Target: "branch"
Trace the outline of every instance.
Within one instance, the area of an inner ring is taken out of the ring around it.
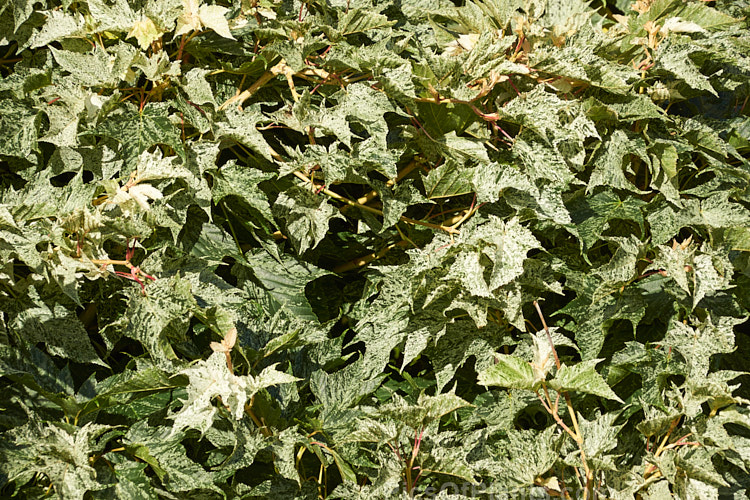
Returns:
[[[562,394],[572,421],[575,435],[571,434],[577,442],[581,455],[581,459],[586,478],[586,486],[583,498],[587,500],[592,489],[593,476],[593,472],[588,465],[584,448],[583,438],[572,403],[569,393],[563,390]],[[548,327],[537,300],[532,303],[537,311],[548,339],[556,364],[558,371],[562,367]],[[560,425],[570,433],[570,429],[564,426],[555,409],[553,416]]]
[[[388,245],[379,251],[362,256],[333,268],[333,273],[343,273],[365,266],[371,262],[379,259],[386,255],[388,251],[397,246],[408,246],[410,242],[403,240],[389,245]]]
[[[395,179],[391,179],[386,182],[386,186],[391,187],[395,184],[402,179],[412,171],[419,166],[419,162],[415,159],[400,171]],[[361,197],[356,200],[360,204],[364,205],[368,203],[378,196],[377,191],[373,190],[372,191]]]
[[[542,324],[547,336],[555,361],[557,369],[560,369],[561,365],[559,358],[546,322],[539,305],[537,301],[534,301],[533,304],[536,309],[541,320]]]
[[[456,229],[464,222],[476,212],[483,204],[476,205],[476,200],[477,196],[475,192],[470,208],[454,223],[450,227]]]
[[[315,77],[327,80],[332,75],[323,69],[310,67],[298,72],[294,72],[287,64],[283,58],[280,62],[265,72],[247,89],[237,94],[220,105],[218,109],[222,110],[236,103],[240,106],[266,84],[277,76],[284,75],[290,88],[293,97],[296,103],[299,98],[292,79],[294,76],[308,80],[310,80]],[[345,84],[351,83],[350,79],[338,79]]]
[[[295,171],[294,175],[315,188],[316,192],[321,192],[332,198],[347,204],[381,216],[384,215],[382,211],[357,202],[344,197],[324,187],[318,189],[313,182],[306,175],[299,171]],[[461,232],[454,228],[430,223],[402,216],[401,215],[400,221],[444,231],[450,234],[458,234]]]
[[[284,69],[287,67],[286,63],[283,59],[270,69],[263,73],[248,89],[237,94],[220,105],[218,109],[221,110],[225,109],[235,103],[238,103],[238,106],[242,106],[245,101],[251,97],[261,88],[275,77],[284,73]]]

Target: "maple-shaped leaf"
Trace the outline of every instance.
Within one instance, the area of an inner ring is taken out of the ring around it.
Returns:
[[[142,15],[141,18],[136,21],[127,36],[126,38],[135,37],[142,49],[148,48],[152,42],[156,41],[161,36],[162,32],[160,32],[154,23],[149,17]]]
[[[276,365],[268,366],[257,377],[249,376],[237,376],[230,372],[223,352],[214,351],[208,359],[179,372],[189,377],[190,382],[187,388],[188,398],[180,410],[170,417],[174,421],[173,434],[187,427],[199,430],[203,435],[210,428],[218,412],[218,408],[213,403],[213,399],[218,396],[233,418],[237,420],[243,418],[246,404],[253,395],[263,388],[275,385],[294,382],[300,379],[274,369]]]
[[[194,31],[198,31],[205,27],[213,30],[222,37],[234,40],[229,28],[228,22],[224,14],[230,9],[217,5],[201,5],[201,0],[183,0],[183,12],[177,21],[177,26],[174,35],[174,37]]]

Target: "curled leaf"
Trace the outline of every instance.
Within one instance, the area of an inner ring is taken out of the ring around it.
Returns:
[[[183,0],[184,10],[182,15],[178,18],[175,36],[177,36],[188,33],[192,31],[198,31],[205,27],[211,29],[224,38],[235,39],[231,34],[225,14],[228,10],[227,8],[215,5],[200,5],[200,0]]]
[[[127,38],[135,37],[137,40],[141,48],[145,50],[150,46],[152,42],[158,40],[162,33],[158,29],[154,23],[149,17],[142,15],[141,18],[136,21],[127,36]]]
[[[226,334],[224,338],[221,342],[211,342],[210,345],[211,349],[215,352],[230,352],[235,344],[237,339],[237,329],[233,326]]]

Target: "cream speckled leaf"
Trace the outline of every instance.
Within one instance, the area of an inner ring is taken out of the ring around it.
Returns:
[[[135,167],[139,157],[142,153],[156,144],[165,144],[171,147],[180,154],[184,154],[179,129],[170,121],[168,107],[162,103],[148,104],[141,111],[133,106],[128,106],[111,115],[108,120],[104,121],[97,127],[96,132],[102,135],[112,138],[121,144],[123,158],[131,168]]]
[[[204,26],[215,31],[220,36],[234,40],[234,38],[231,34],[225,14],[229,10],[225,7],[214,5],[201,5],[201,0],[183,0],[184,9],[182,14],[177,20],[177,26],[174,35],[177,36],[199,30]]]
[[[187,428],[193,428],[205,434],[212,425],[219,410],[211,401],[218,396],[233,418],[238,420],[244,417],[246,403],[256,393],[265,387],[294,382],[300,379],[274,369],[276,365],[266,367],[257,377],[249,376],[236,376],[228,370],[225,352],[213,352],[210,357],[180,372],[188,377],[190,382],[187,388],[188,399],[184,403],[182,409],[170,417],[174,421],[173,434]]]
[[[595,366],[601,362],[601,359],[592,359],[570,366],[563,364],[553,379],[549,381],[549,385],[557,391],[571,391],[592,394],[619,402],[623,402],[612,390],[607,384],[600,374],[595,370]]]
[[[86,34],[84,17],[80,15],[70,14],[55,10],[46,12],[47,19],[43,28],[32,38],[32,42],[30,48],[35,48],[45,46],[53,42],[66,38],[79,36],[83,36]]]
[[[337,499],[544,496],[658,500],[665,498],[745,498],[750,451],[745,330],[750,312],[750,100],[750,46],[747,2],[683,0],[293,0],[0,0],[0,376],[0,495],[22,498],[319,498]],[[541,303],[551,343],[533,302]]]
[[[478,377],[478,384],[486,386],[498,386],[507,388],[533,390],[539,385],[540,381],[536,379],[532,366],[529,362],[513,356],[500,354],[495,354],[496,363],[491,367],[480,373]]]
[[[66,498],[83,499],[87,492],[100,490],[106,488],[96,470],[91,466],[90,459],[94,454],[96,439],[113,428],[106,425],[95,424],[90,422],[80,427],[65,425],[59,426],[34,422],[16,428],[7,436],[14,444],[0,449],[0,455],[6,460],[15,461],[14,468],[24,467],[27,472],[44,474],[57,485],[60,496]],[[22,471],[16,470],[13,479],[17,479]]]
[[[97,28],[104,30],[117,30],[125,32],[130,30],[135,22],[137,22],[138,17],[131,7],[129,2],[125,0],[115,0],[112,2],[105,0],[89,0],[87,3],[92,16],[96,23]]]
[[[303,187],[299,187],[280,194],[273,207],[274,215],[285,222],[285,229],[297,251],[301,254],[310,248],[314,248],[326,236],[331,218],[343,218],[334,206],[330,204],[324,196],[318,195]]]
[[[231,33],[225,15],[228,10],[227,8],[217,5],[202,5],[199,10],[199,16],[201,24],[213,30],[222,37],[234,40],[234,38]]]
[[[689,44],[682,44],[678,42],[671,43],[671,39],[667,39],[659,48],[656,58],[657,64],[672,73],[679,78],[683,80],[691,87],[695,89],[707,91],[717,96],[716,92],[710,84],[708,77],[702,74],[691,60],[690,55],[695,49]]]
[[[136,38],[140,46],[144,50],[148,48],[150,44],[158,39],[162,34],[157,28],[153,21],[148,17],[144,15],[134,23],[130,31],[127,35],[127,38],[134,37]]]
[[[469,193],[472,191],[471,187],[471,176],[472,171],[461,168],[460,165],[452,161],[449,161],[430,171],[423,181],[424,183],[427,197],[431,199],[449,197]]]

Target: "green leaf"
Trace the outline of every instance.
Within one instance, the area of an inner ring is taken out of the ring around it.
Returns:
[[[245,416],[245,405],[260,389],[280,384],[295,382],[298,378],[276,370],[274,365],[267,367],[256,377],[250,376],[237,376],[230,372],[227,365],[227,359],[224,352],[214,352],[209,358],[179,372],[187,376],[190,381],[187,387],[188,399],[179,411],[170,417],[175,422],[171,433],[176,434],[186,428],[197,429],[203,436],[213,424],[219,410],[212,404],[212,400],[218,396],[229,413],[234,419],[239,420]]]
[[[310,378],[310,387],[317,400],[324,408],[323,417],[336,416],[338,411],[351,407],[356,404],[365,396],[370,394],[378,388],[385,377],[384,373],[370,378],[366,372],[366,365],[360,361],[329,374],[321,370],[314,372]]]
[[[487,151],[482,141],[457,135],[455,131],[450,131],[441,138],[435,140],[436,146],[440,149],[443,154],[457,162],[464,163],[468,161],[473,162],[488,163],[489,159]]]
[[[218,488],[214,484],[209,473],[187,456],[185,448],[181,442],[185,435],[181,433],[172,433],[169,428],[161,427],[152,427],[144,420],[133,424],[125,435],[123,440],[126,450],[135,457],[146,462],[149,466],[165,484],[168,490],[176,493],[204,489],[218,492]]]
[[[102,31],[116,31],[125,32],[129,31],[137,19],[136,15],[131,8],[130,3],[124,0],[116,0],[110,3],[105,0],[91,0],[87,3],[89,9],[98,29]]]
[[[263,120],[263,116],[258,106],[248,106],[243,111],[239,111],[231,106],[224,111],[224,120],[217,121],[215,134],[217,138],[227,138],[249,148],[255,153],[259,154],[264,158],[268,160],[272,160],[271,153],[271,149],[261,133],[257,130],[256,125]]]
[[[125,461],[114,466],[117,479],[117,483],[115,489],[115,493],[120,497],[124,497],[131,498],[135,500],[150,500],[158,498],[151,488],[152,488],[149,478],[145,473],[145,470],[148,465],[144,463],[140,463],[132,461]]]
[[[211,86],[205,77],[210,75],[210,70],[198,68],[193,68],[184,75],[184,82],[183,87],[189,99],[192,103],[197,105],[210,104],[216,105],[215,100]]]
[[[738,22],[738,20],[718,10],[703,4],[691,3],[686,4],[673,0],[658,0],[652,7],[638,17],[645,23],[647,20],[655,20],[666,16],[682,18],[688,21],[693,22],[706,29],[714,29]]]
[[[30,154],[37,146],[37,135],[38,121],[40,113],[36,110],[19,102],[15,102],[9,99],[3,99],[0,103],[0,122],[5,140],[0,143],[0,154],[24,158]]]
[[[650,225],[654,244],[664,244],[677,235],[680,230],[685,227],[697,227],[728,228],[747,225],[750,221],[750,212],[739,204],[729,201],[726,194],[717,193],[703,200],[689,199],[682,201],[682,207],[676,209],[670,204],[663,202],[656,202],[647,215],[647,219]]]
[[[112,114],[95,129],[95,133],[109,137],[121,143],[123,158],[132,169],[142,152],[157,144],[163,144],[171,147],[176,152],[184,157],[184,150],[178,129],[170,120],[167,107],[160,103],[147,103],[140,112],[134,105],[126,105]]]
[[[535,379],[532,365],[528,362],[511,355],[497,354],[495,356],[496,364],[478,374],[478,384],[486,386],[498,386],[508,388],[519,389],[536,390],[539,384]]]
[[[625,424],[615,425],[615,422],[620,416],[618,412],[610,412],[599,416],[591,421],[585,419],[582,415],[578,414],[578,421],[583,439],[587,461],[594,467],[599,470],[607,469],[610,470],[617,470],[616,460],[618,456],[614,453],[618,445],[618,435],[622,430]]]
[[[644,162],[649,162],[648,158],[643,152],[645,148],[645,142],[640,138],[634,137],[622,130],[615,130],[611,135],[605,138],[594,160],[595,165],[588,183],[588,192],[597,186],[604,186],[639,193],[643,192],[630,181],[626,177],[625,173],[631,164],[629,160],[631,154],[640,156]]]
[[[580,106],[561,99],[552,93],[546,92],[542,86],[537,86],[529,93],[515,98],[503,106],[501,114],[502,119],[521,125],[531,130],[543,141],[556,146],[565,141],[581,142],[588,137],[599,138],[599,134],[593,122],[581,112]]]
[[[229,162],[224,165],[213,176],[214,180],[212,191],[214,201],[219,202],[230,196],[237,196],[251,207],[257,210],[267,221],[272,222],[273,217],[267,195],[257,186],[262,182],[272,178],[273,174],[263,172],[250,168],[242,168],[234,162]]]
[[[426,423],[435,420],[439,419],[443,416],[464,407],[469,406],[469,403],[455,395],[455,387],[451,392],[440,394],[436,396],[429,396],[421,393],[417,404],[424,407],[426,411],[425,417]]]
[[[499,287],[509,284],[523,273],[523,263],[529,251],[539,247],[539,243],[531,232],[516,219],[505,222],[491,215],[487,223],[478,226],[472,231],[464,231],[458,241],[460,250],[453,265],[448,273],[448,277],[457,279],[474,295],[487,296]],[[484,277],[485,273],[482,261],[485,257],[490,260],[489,282]]]
[[[476,117],[470,107],[465,105],[443,104],[439,104],[427,102],[419,102],[416,109],[422,125],[433,138],[443,136],[451,132],[458,134],[463,133]]]
[[[344,482],[353,483],[357,483],[357,477],[356,473],[352,469],[335,450],[329,449],[325,451],[327,451],[333,458],[337,468],[341,477]]]
[[[254,275],[273,298],[273,309],[268,312],[272,315],[279,309],[284,309],[299,319],[317,322],[317,317],[313,311],[308,300],[305,295],[305,286],[311,281],[331,273],[304,262],[285,257],[280,263],[264,252],[259,252],[246,257]]]
[[[690,478],[694,479],[719,487],[727,487],[729,484],[716,469],[711,460],[711,454],[707,450],[699,448],[687,449],[683,453],[678,453],[674,463]]]
[[[391,227],[397,223],[408,207],[417,204],[430,202],[413,184],[412,179],[406,179],[398,183],[395,189],[388,186],[383,183],[375,181],[371,181],[371,185],[376,189],[383,202],[383,228],[387,228]]]
[[[556,426],[549,426],[542,431],[530,429],[517,430],[513,429],[503,432],[502,445],[495,444],[488,449],[488,457],[479,463],[485,471],[483,475],[495,477],[499,483],[493,483],[485,490],[489,494],[501,494],[509,490],[513,491],[533,485],[538,477],[543,475],[551,469],[558,457],[560,441],[555,439]]]
[[[40,342],[46,343],[51,354],[58,355],[82,363],[103,364],[92,345],[88,333],[74,313],[61,304],[47,304],[38,297],[34,297],[34,304],[17,314],[8,325],[28,345],[34,345]]]
[[[51,47],[50,49],[53,56],[62,69],[68,72],[77,80],[85,85],[114,87],[118,84],[121,76],[116,73],[119,65],[123,66],[121,70],[126,70],[131,63],[135,55],[135,50],[118,55],[125,60],[119,61],[114,67],[110,65],[110,53],[101,48],[97,48],[90,54],[58,49]]]
[[[709,371],[709,364],[712,354],[727,353],[734,351],[735,336],[733,326],[740,323],[744,320],[727,317],[721,317],[716,324],[709,317],[705,323],[693,327],[676,321],[672,323],[665,339],[665,345],[671,346],[683,355],[687,363],[689,373],[697,377],[705,377]]]
[[[477,203],[496,202],[505,191],[505,190],[512,189],[523,192],[527,192],[533,197],[539,197],[539,192],[527,176],[521,173],[514,165],[494,162],[486,165],[479,165],[473,169],[472,185],[477,195]]]
[[[657,68],[663,68],[682,80],[693,89],[706,91],[718,97],[718,95],[709,82],[709,78],[700,73],[700,72],[689,56],[696,50],[693,44],[674,42],[675,35],[664,41],[659,47],[656,53],[655,63]]]
[[[387,419],[395,419],[403,423],[412,428],[417,428],[428,425],[446,415],[464,407],[469,406],[468,402],[455,395],[455,389],[450,392],[431,396],[421,392],[416,404],[410,404],[403,399],[395,396],[393,402],[382,406],[379,411],[382,418]]]
[[[397,101],[408,105],[412,104],[412,100],[416,97],[415,90],[415,86],[412,77],[413,72],[410,64],[406,63],[396,67],[388,67],[382,68],[377,76],[380,83],[387,94]]]
[[[431,170],[423,179],[427,198],[431,199],[442,198],[447,198],[473,192],[472,179],[472,170],[462,168],[461,165],[450,160],[445,163]]]
[[[387,420],[383,422],[370,419],[364,419],[358,422],[358,428],[347,436],[346,441],[363,442],[372,442],[380,444],[384,444],[397,438],[398,434],[398,429],[392,420]]]
[[[183,339],[188,328],[191,313],[196,304],[189,282],[177,276],[169,278],[159,278],[148,286],[146,295],[141,294],[139,290],[133,294],[129,302],[128,311],[128,322],[124,334],[139,341],[148,351],[159,364],[166,367],[170,366],[170,361],[178,359],[171,344],[172,340]]]
[[[363,9],[353,8],[347,10],[339,19],[337,30],[344,36],[360,33],[372,30],[377,30],[391,26],[397,22],[389,20],[386,16],[370,11]]]
[[[366,130],[374,144],[380,147],[386,147],[389,128],[384,115],[387,113],[396,112],[396,109],[386,96],[363,84],[356,83],[346,88],[346,92],[338,93],[331,97],[338,100],[338,105],[328,109],[321,110],[319,120],[322,127],[331,128],[340,140],[350,148],[353,136],[350,124],[359,124]]]
[[[333,205],[329,203],[325,195],[317,195],[304,187],[296,187],[280,193],[275,202],[273,208],[274,215],[284,221],[283,231],[289,237],[297,252],[301,254],[311,248],[315,248],[324,237],[328,231],[330,220],[336,218],[343,219],[343,217]]]
[[[592,196],[579,196],[568,204],[571,214],[572,221],[576,226],[580,239],[582,252],[584,256],[609,228],[614,225],[612,221],[619,220],[635,222],[640,229],[642,235],[645,231],[642,208],[646,203],[636,198],[627,198],[623,201],[616,194],[609,190],[605,190]]]
[[[584,21],[581,21],[581,31],[572,37],[572,41],[561,47],[541,47],[530,54],[530,61],[536,69],[566,78],[556,83],[568,91],[564,82],[568,79],[574,81],[585,82],[591,85],[613,93],[625,95],[631,89],[630,82],[634,81],[639,75],[632,68],[607,58],[595,48],[600,44],[605,44],[609,42],[598,29],[594,29]],[[572,5],[581,6],[580,2],[560,2],[566,6]],[[548,14],[559,12],[558,8],[549,8]],[[588,14],[583,14],[575,19],[579,20]]]
[[[44,474],[57,488],[61,497],[83,499],[86,492],[101,490],[107,486],[98,473],[90,464],[89,459],[98,447],[97,439],[113,427],[89,422],[81,427],[76,427],[64,424],[57,425],[43,424],[39,422],[30,422],[24,426],[15,428],[6,435],[0,454],[6,464],[3,468],[8,477],[23,483],[29,480],[28,474]]]
[[[567,391],[573,391],[596,395],[605,398],[614,400],[622,403],[623,402],[612,390],[607,384],[600,374],[595,370],[595,366],[603,360],[601,359],[594,359],[583,361],[571,367],[563,363],[554,378],[549,381],[549,385],[558,392]]]

